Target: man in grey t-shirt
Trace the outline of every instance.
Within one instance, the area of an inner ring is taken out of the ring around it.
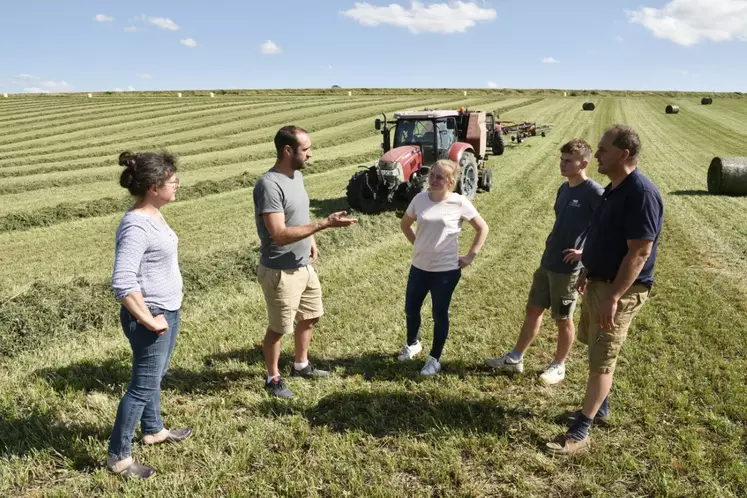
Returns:
[[[308,349],[314,325],[323,314],[321,286],[313,264],[318,254],[314,233],[329,227],[344,227],[357,223],[356,219],[347,218],[344,211],[334,213],[320,222],[310,223],[309,199],[305,190],[301,171],[311,156],[311,140],[306,130],[293,126],[285,126],[278,131],[274,139],[277,155],[276,164],[258,180],[253,190],[255,220],[260,241],[260,262],[258,276],[266,300],[269,323],[263,343],[264,356],[268,373],[265,386],[271,395],[288,398],[293,394],[285,385],[278,368],[282,335],[295,334],[295,360],[290,376],[311,377],[327,376],[328,372],[315,368],[308,360]]]
[[[544,310],[549,308],[558,328],[558,337],[555,358],[540,376],[541,380],[548,384],[555,384],[565,379],[565,361],[570,351],[575,335],[573,314],[578,294],[575,286],[581,270],[580,259],[593,212],[601,201],[604,189],[599,183],[587,178],[585,170],[592,157],[592,147],[584,140],[575,139],[561,146],[561,175],[568,179],[558,190],[554,207],[556,218],[553,228],[546,241],[546,246],[539,267],[534,274],[532,286],[529,294],[524,323],[514,350],[501,357],[487,359],[486,364],[501,371],[521,373],[524,369],[523,356],[539,331]]]

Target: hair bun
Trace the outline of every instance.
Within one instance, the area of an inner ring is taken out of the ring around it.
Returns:
[[[136,160],[135,155],[128,151],[120,153],[119,160],[119,165],[133,170],[137,170],[137,164]]]

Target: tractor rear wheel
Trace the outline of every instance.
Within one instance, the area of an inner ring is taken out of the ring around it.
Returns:
[[[492,148],[493,155],[499,156],[503,154],[505,150],[505,144],[503,135],[501,131],[497,130],[494,133]]]
[[[461,175],[456,187],[456,192],[466,197],[471,200],[473,199],[477,190],[478,181],[477,162],[475,157],[472,152],[464,152],[460,163]]]
[[[378,212],[381,208],[381,204],[377,198],[372,188],[377,184],[375,177],[376,173],[375,169],[371,168],[355,173],[351,178],[348,185],[346,194],[349,205],[354,209],[364,213],[370,214]]]

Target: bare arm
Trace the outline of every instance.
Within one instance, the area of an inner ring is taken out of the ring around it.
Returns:
[[[476,231],[471,247],[467,255],[459,258],[460,267],[468,266],[472,262],[483,246],[489,231],[488,225],[481,216],[477,215],[470,220],[470,223]]]
[[[272,239],[278,246],[282,246],[297,242],[311,236],[315,233],[326,228],[333,227],[345,227],[357,222],[357,219],[351,218],[345,218],[347,212],[341,211],[332,214],[320,222],[317,222],[305,225],[289,227],[285,226],[285,215],[281,212],[265,213],[262,215],[265,224]]]
[[[598,323],[600,327],[609,329],[615,327],[614,316],[617,310],[617,302],[630,287],[634,282],[652,252],[653,245],[653,241],[642,239],[633,239],[627,241],[628,245],[628,252],[624,258],[610,289],[610,293],[601,304],[597,319]]]
[[[407,214],[405,214],[402,219],[400,225],[401,229],[408,241],[412,244],[414,244],[416,237],[416,235],[412,228],[412,225],[417,219]]]

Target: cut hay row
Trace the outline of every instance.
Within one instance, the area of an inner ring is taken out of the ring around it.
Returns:
[[[122,148],[147,146],[151,143],[157,143],[159,147],[193,143],[197,136],[200,141],[210,139],[225,139],[240,135],[245,132],[281,123],[296,116],[301,120],[333,113],[369,112],[390,103],[363,101],[354,103],[349,102],[313,104],[301,106],[297,104],[268,108],[240,110],[233,112],[219,112],[207,114],[198,119],[186,117],[181,117],[170,122],[166,120],[153,121],[146,123],[136,133],[130,130],[102,131],[100,139],[86,141],[85,153],[72,153],[69,145],[54,150],[38,149],[29,152],[28,163],[40,164],[40,161],[67,161],[105,154],[111,154],[112,146],[116,146],[118,150]],[[411,100],[401,100],[396,102],[414,102]]]
[[[0,177],[21,176],[65,170],[72,170],[101,167],[110,164],[112,154],[120,152],[120,147],[115,150],[111,150],[107,154],[76,160],[75,164],[60,164],[41,166],[34,164],[22,166],[7,166],[0,170]],[[194,149],[189,150],[192,154],[209,153],[223,150],[227,148],[225,140],[216,138],[209,147],[203,147],[200,142],[205,136],[198,134],[193,139],[190,134],[186,140],[185,148],[189,149],[194,142]],[[288,116],[278,118],[273,126],[277,126],[299,114],[289,111]],[[169,139],[163,139],[152,145],[157,147],[170,144]],[[321,108],[310,116],[325,116],[325,108]],[[269,120],[262,117],[255,120],[256,124],[266,125]],[[372,110],[377,112],[382,109],[382,106],[372,106]],[[141,144],[136,148],[141,148],[149,144]],[[247,145],[246,141],[237,145]],[[249,128],[258,126],[249,124]],[[174,148],[178,153],[181,148]],[[255,134],[254,130],[248,134]],[[458,105],[459,102],[452,102]],[[396,106],[391,109],[399,108]]]
[[[134,119],[148,119],[167,115],[178,116],[183,110],[197,118],[201,115],[200,111],[214,112],[220,110],[248,109],[263,106],[291,104],[291,101],[276,101],[271,103],[261,102],[235,104],[225,103],[197,106],[179,102],[161,106],[152,106],[142,102],[135,105],[114,109],[105,109],[77,114],[67,113],[57,118],[52,115],[42,115],[31,119],[28,124],[20,125],[14,121],[0,128],[4,136],[18,138],[13,135],[37,133],[33,138],[39,138],[44,136],[38,131],[55,132],[47,135],[53,137],[58,131],[65,131],[64,127],[85,124],[90,124],[91,120],[96,120],[95,125],[123,123],[130,122]],[[14,141],[4,140],[4,149]]]
[[[170,118],[173,124],[194,120],[216,120],[218,116],[222,116],[224,123],[244,113],[272,112],[275,108],[284,109],[303,108],[316,105],[321,106],[332,104],[327,101],[313,101],[282,104],[271,103],[258,105],[254,104],[248,104],[241,106],[228,107],[224,105],[208,105],[192,108],[184,108],[184,112],[177,112],[163,111],[145,114],[139,117],[135,115],[128,119],[111,119],[107,116],[102,116],[97,120],[79,121],[71,125],[65,125],[58,128],[53,128],[42,133],[38,131],[31,132],[21,137],[17,136],[13,137],[15,147],[5,147],[6,151],[40,148],[75,140],[79,137],[85,139],[90,138],[91,132],[95,130],[103,134],[135,132],[143,128],[155,126],[159,124],[168,124]]]
[[[3,196],[4,205],[0,209],[0,215],[14,214],[22,217],[26,211],[44,209],[42,213],[33,214],[33,219],[48,219],[47,211],[58,204],[68,203],[71,198],[86,203],[96,199],[118,194],[123,195],[116,181],[116,177],[121,170],[117,165],[106,168],[110,173],[100,173],[71,182],[65,187],[58,184],[66,183],[64,177],[57,176],[48,180],[57,186],[53,188],[47,186],[45,190],[24,195],[23,187],[44,185],[44,181],[33,177],[17,179],[26,181],[22,183],[13,183],[7,186],[6,195],[13,188],[22,189],[21,193]],[[358,154],[379,151],[380,137],[371,131],[370,117],[351,122],[345,113],[327,115],[325,120],[314,120],[316,124],[307,126],[312,135],[315,145],[315,158],[326,158],[331,151],[334,157],[349,155],[353,151]],[[254,149],[243,147],[251,152],[240,157],[231,156],[230,167],[237,174],[246,162],[271,158],[274,149],[271,143],[272,137],[276,131],[273,127],[262,140],[257,140]],[[186,155],[182,161],[181,171],[198,171],[194,176],[198,180],[205,178],[212,178],[216,173],[211,172],[213,166],[224,166],[225,162],[211,164],[208,156],[201,161]],[[26,222],[12,221],[9,226],[37,226]],[[88,183],[92,181],[101,180],[109,178],[108,182]],[[331,125],[334,134],[326,133]],[[86,213],[95,212],[85,208]],[[321,137],[315,130],[321,130]],[[339,125],[340,121],[348,125]]]

